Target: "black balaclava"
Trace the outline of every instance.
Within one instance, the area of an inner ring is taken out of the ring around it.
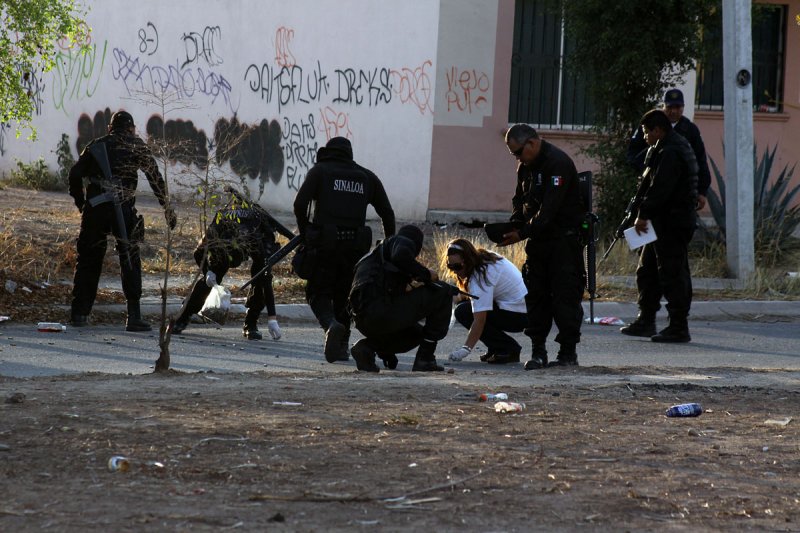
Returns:
[[[423,234],[422,230],[417,227],[413,225],[406,225],[401,227],[397,233],[398,236],[404,237],[414,242],[417,256],[422,251],[423,238]]]

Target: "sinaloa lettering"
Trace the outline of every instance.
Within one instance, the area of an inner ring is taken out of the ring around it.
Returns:
[[[350,193],[364,194],[364,188],[363,183],[356,181],[344,180],[340,180],[336,179],[338,180],[334,180],[334,184],[333,191],[351,192]]]

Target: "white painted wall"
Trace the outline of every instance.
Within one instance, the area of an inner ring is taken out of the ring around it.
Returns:
[[[0,171],[9,171],[16,158],[27,162],[42,156],[55,169],[55,147],[62,133],[68,133],[75,156],[79,134],[86,141],[105,129],[100,111],[124,108],[133,114],[139,133],[145,138],[148,122],[161,109],[142,100],[143,93],[172,95],[166,121],[192,121],[190,131],[202,130],[213,150],[215,126],[236,116],[239,122],[254,129],[263,121],[267,121],[260,137],[269,147],[263,170],[255,179],[245,178],[251,191],[264,190],[259,201],[268,207],[288,209],[317,151],[331,136],[342,135],[352,139],[356,161],[380,175],[400,219],[424,219],[428,203],[439,9],[439,0],[235,0],[144,0],[134,3],[118,0],[90,1],[91,53],[82,57],[72,50],[59,49],[60,67],[38,78],[38,112],[33,121],[40,139],[34,142],[16,138],[6,127],[0,134]],[[182,165],[169,168],[170,175],[176,176]],[[230,164],[226,162],[222,169],[234,176]]]

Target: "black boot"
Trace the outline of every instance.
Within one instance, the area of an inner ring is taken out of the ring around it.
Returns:
[[[619,329],[621,333],[629,336],[646,337],[651,337],[656,334],[655,313],[651,313],[639,312],[637,318],[632,322]]]
[[[437,345],[437,341],[423,340],[420,344],[412,367],[412,371],[423,371],[427,372],[434,371],[443,371],[444,367],[437,364],[435,357],[435,350]]]
[[[375,362],[375,352],[365,339],[361,339],[353,345],[351,352],[357,366],[357,370],[377,373],[380,371]]]
[[[680,316],[670,315],[669,320],[669,325],[657,334],[651,337],[651,341],[663,343],[687,343],[691,341],[688,326],[688,319],[684,316]]]
[[[246,322],[243,327],[242,333],[244,338],[251,340],[262,340],[263,336],[258,329],[257,322],[249,323]]]
[[[147,332],[152,330],[151,325],[141,318],[140,304],[141,303],[137,300],[127,302],[127,309],[128,313],[126,324],[126,331],[131,332]]]
[[[88,319],[88,315],[83,315],[72,313],[70,320],[70,325],[74,327],[84,327],[89,325]]]
[[[382,352],[377,353],[378,357],[382,360],[384,367],[393,370],[397,368],[398,363],[398,359],[396,354],[392,353]]]
[[[349,334],[345,326],[333,319],[325,332],[324,353],[327,362],[332,363],[339,361],[346,361],[350,358],[346,351],[343,350],[343,346],[347,341]]]
[[[560,366],[578,366],[576,347],[575,343],[562,343],[558,353],[556,361],[549,363],[547,367]]]
[[[183,319],[179,317],[172,325],[171,334],[179,335],[187,328],[189,323],[188,319]]]
[[[531,359],[525,363],[524,370],[533,370],[545,368],[548,363],[548,356],[545,343],[543,342],[537,342],[533,341]]]

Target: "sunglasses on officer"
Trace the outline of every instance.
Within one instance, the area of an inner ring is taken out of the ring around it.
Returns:
[[[514,157],[519,158],[522,154],[529,141],[533,138],[529,137],[525,139],[525,140],[520,146],[517,150],[513,150],[513,151],[509,149],[509,151]]]

